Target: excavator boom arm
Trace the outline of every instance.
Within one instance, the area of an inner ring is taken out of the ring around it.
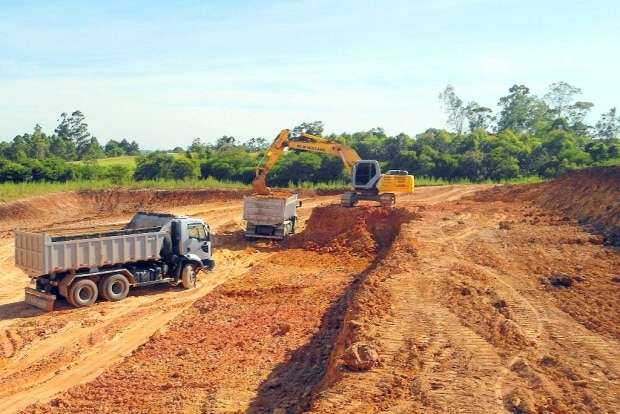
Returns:
[[[266,160],[262,166],[257,167],[255,180],[253,182],[253,189],[255,193],[265,195],[269,194],[269,189],[266,185],[266,180],[267,176],[287,148],[318,153],[321,153],[339,156],[342,160],[346,169],[350,171],[355,163],[361,159],[354,149],[342,144],[330,141],[324,138],[304,133],[299,140],[289,140],[290,133],[288,129],[284,129],[278,135],[268,150],[265,156]]]
[[[355,163],[361,159],[355,150],[339,143],[327,142],[314,142],[294,141],[290,141],[288,145],[289,148],[294,149],[313,152],[317,153],[321,153],[339,156],[342,160],[346,169],[350,171]]]

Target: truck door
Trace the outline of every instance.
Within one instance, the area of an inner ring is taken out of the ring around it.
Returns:
[[[188,235],[188,239],[186,242],[186,253],[190,253],[195,254],[202,260],[211,258],[211,249],[210,236],[203,223],[193,223],[187,225]]]

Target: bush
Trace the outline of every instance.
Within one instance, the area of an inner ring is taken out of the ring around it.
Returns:
[[[286,186],[290,182],[296,184],[305,181],[315,181],[316,176],[321,166],[321,158],[318,154],[301,152],[298,153],[290,152],[281,158],[279,162],[272,171],[269,177],[269,184],[276,186]]]
[[[199,176],[197,164],[194,161],[187,158],[181,158],[173,161],[170,170],[170,176],[165,178],[171,178],[177,180],[182,180],[193,179]]]
[[[113,165],[106,168],[102,177],[100,178],[109,179],[114,185],[119,185],[130,181],[132,175],[131,170],[128,166],[124,165]]]
[[[211,153],[208,157],[203,159],[200,164],[200,176],[205,179],[211,177],[222,180],[242,181],[240,182],[248,183],[252,181],[254,177],[256,159],[252,157],[250,153],[239,149],[228,149],[223,151],[218,151]]]
[[[162,152],[155,152],[144,156],[138,157],[136,164],[136,170],[134,174],[134,179],[139,180],[152,180],[163,179],[171,176],[171,169],[174,162],[175,161],[173,156]]]
[[[74,164],[71,166],[74,170],[76,177],[81,180],[92,180],[97,179],[104,175],[105,168],[91,162],[85,162],[87,163]]]
[[[20,164],[12,161],[0,159],[0,182],[22,182],[26,181],[31,180],[32,174],[31,169],[26,166]]]

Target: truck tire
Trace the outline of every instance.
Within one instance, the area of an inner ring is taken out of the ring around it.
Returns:
[[[182,284],[185,289],[190,289],[195,287],[196,285],[196,275],[195,268],[193,265],[189,264],[183,267],[182,274]]]
[[[94,304],[98,295],[98,289],[96,283],[89,279],[79,279],[70,286],[68,298],[67,299],[74,307],[86,307]]]
[[[127,279],[124,275],[120,274],[114,274],[104,278],[102,282],[100,282],[100,295],[104,298],[109,301],[119,301],[123,299],[127,296],[129,291],[130,285]]]

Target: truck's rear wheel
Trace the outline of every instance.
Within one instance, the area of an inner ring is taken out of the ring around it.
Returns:
[[[78,307],[85,307],[90,306],[95,303],[98,295],[98,289],[96,283],[89,279],[79,279],[73,283],[70,287],[69,292],[67,299],[73,306]]]
[[[130,286],[129,282],[125,276],[121,274],[114,274],[107,277],[100,283],[100,292],[101,296],[107,300],[112,301],[119,301],[123,299],[127,296]]]
[[[195,287],[196,285],[196,274],[195,267],[192,265],[185,265],[182,271],[182,284],[185,289],[190,289]]]

